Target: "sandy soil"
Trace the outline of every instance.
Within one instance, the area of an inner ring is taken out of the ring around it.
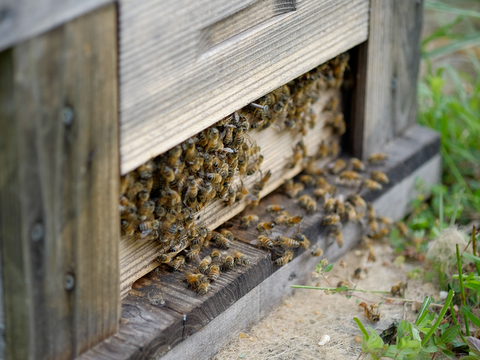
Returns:
[[[219,360],[242,359],[277,359],[281,360],[294,359],[357,359],[361,351],[361,334],[353,318],[358,317],[364,325],[369,325],[379,333],[390,325],[394,319],[407,319],[414,320],[416,315],[412,311],[412,304],[404,305],[400,297],[392,303],[384,298],[392,298],[392,294],[377,294],[357,292],[348,300],[344,294],[327,294],[323,291],[315,290],[297,289],[293,295],[285,298],[282,305],[272,311],[269,316],[250,329],[246,329],[220,351],[214,359]],[[439,293],[431,283],[424,284],[418,280],[407,280],[407,270],[414,265],[404,265],[398,266],[394,264],[395,256],[388,244],[375,245],[376,262],[367,262],[368,252],[358,249],[351,252],[335,263],[333,270],[327,274],[327,279],[313,277],[308,280],[308,285],[325,286],[336,286],[341,281],[347,281],[358,289],[390,292],[392,286],[401,281],[408,283],[404,298],[415,300],[421,303],[426,295],[439,299]],[[380,303],[381,321],[374,323],[366,318],[363,308],[357,305],[363,301]],[[319,342],[324,335],[330,336],[330,342],[320,347]],[[360,278],[354,278],[354,271],[361,267]]]

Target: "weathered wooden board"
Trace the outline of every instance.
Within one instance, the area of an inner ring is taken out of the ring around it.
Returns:
[[[20,42],[48,31],[62,24],[87,13],[106,4],[113,2],[115,0],[84,0],[80,1],[72,0],[0,0],[0,51],[12,46]]]
[[[311,272],[318,260],[305,251],[298,251],[295,260],[280,268],[272,264],[269,253],[242,242],[249,242],[245,232],[234,231],[241,241],[232,244],[250,257],[252,264],[223,274],[213,285],[210,293],[202,297],[187,289],[185,284],[181,284],[181,275],[161,268],[138,281],[122,305],[123,311],[119,333],[82,355],[79,359],[140,359],[161,357],[167,359],[189,358],[210,359],[226,341],[258,320],[274,307],[286,293],[291,292],[290,285],[299,283]],[[390,175],[391,187],[385,192],[377,191],[371,193],[371,198],[377,211],[397,219],[405,214],[407,202],[403,200],[397,206],[400,210],[387,206],[400,197],[407,199],[412,197],[411,186],[417,176],[425,180],[428,185],[440,180],[438,148],[439,139],[437,134],[422,129],[422,136],[402,140],[400,146],[393,142],[389,152],[390,158],[385,165],[377,168]],[[332,262],[354,245],[362,234],[362,226],[357,223],[344,227],[344,244],[342,248],[325,237],[325,227],[319,225],[321,212],[304,219],[301,230],[313,243],[317,242],[325,251],[324,256]],[[280,203],[301,213],[300,208],[282,194],[272,193],[262,201]],[[420,163],[415,152],[424,154]],[[409,172],[396,171],[397,166]],[[253,211],[263,212],[260,207]],[[415,148],[411,146],[413,142],[417,144]],[[429,149],[437,148],[433,153]],[[253,232],[250,236],[257,237]]]
[[[3,294],[3,285],[2,274],[1,247],[0,249],[0,359],[5,359],[5,320]]]
[[[250,141],[260,146],[264,159],[260,169],[265,174],[269,169],[272,173],[271,178],[260,194],[261,198],[279,187],[287,178],[291,178],[301,171],[301,161],[292,170],[287,166],[293,159],[293,147],[302,137],[307,148],[307,154],[312,155],[316,153],[322,140],[332,140],[331,129],[325,126],[325,122],[334,114],[330,111],[322,111],[326,103],[333,97],[339,97],[339,90],[329,90],[320,95],[320,99],[312,106],[317,116],[317,122],[314,128],[308,130],[306,135],[295,134],[288,130],[279,130],[273,126],[262,131],[252,130],[248,132]],[[158,255],[161,244],[155,241],[140,241],[133,238],[122,237],[120,244],[120,266],[121,296],[125,296],[133,283],[135,281],[159,265],[155,259]],[[223,200],[217,200],[200,212],[201,219],[196,222],[198,226],[206,226],[213,229],[243,210],[248,202],[239,202],[229,206],[225,206]],[[259,172],[249,177],[244,176],[242,180],[247,188],[251,189],[252,185],[262,177],[262,173]]]
[[[118,241],[120,234],[118,209],[119,177],[118,126],[116,7],[112,4],[72,21],[45,34],[20,44],[0,54],[0,125],[0,165],[0,240],[2,254],[7,350],[7,358],[65,359],[74,357],[116,332],[119,318],[119,278]]]
[[[411,125],[415,123],[417,106],[416,101],[417,83],[420,60],[420,42],[423,19],[423,1],[411,0],[402,1],[386,0],[372,0],[370,6],[370,13],[369,36],[368,41],[361,45],[358,54],[358,66],[359,72],[355,100],[355,110],[354,121],[356,128],[353,147],[355,156],[366,158],[371,153],[382,151],[385,145],[403,132]]]
[[[368,29],[368,0],[351,1],[315,0],[246,0],[233,2],[229,0],[175,1],[164,2],[146,1],[139,5],[137,1],[123,0],[120,4],[120,47],[121,173],[125,174],[157,155],[167,150],[254,100],[331,58],[366,40]]]

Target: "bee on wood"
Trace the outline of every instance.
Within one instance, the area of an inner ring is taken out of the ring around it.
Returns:
[[[250,265],[250,262],[247,256],[237,250],[233,253],[235,265],[239,266],[246,265]]]
[[[215,128],[209,128],[207,134],[208,141],[207,144],[204,149],[205,151],[216,150],[219,148],[219,143],[221,142],[219,139],[219,131]]]
[[[350,165],[352,170],[356,172],[364,172],[366,169],[366,167],[364,163],[357,158],[351,158],[350,161]]]
[[[163,264],[167,264],[171,262],[172,260],[172,255],[170,254],[164,254],[160,255],[156,258],[159,263]]]
[[[212,239],[213,241],[219,248],[228,249],[230,248],[230,244],[227,238],[225,238],[222,234],[218,233],[214,233]]]
[[[352,203],[355,207],[362,208],[366,208],[367,205],[365,201],[360,195],[356,194],[352,194],[348,196],[347,200]]]
[[[271,222],[264,222],[258,223],[256,228],[259,233],[263,233],[274,228],[276,224],[274,221],[269,221]]]
[[[286,207],[276,204],[271,204],[273,205],[269,205],[266,210],[269,213],[276,213],[284,210],[285,208]]]
[[[330,152],[329,146],[327,145],[325,141],[322,141],[317,152],[316,156],[318,159],[322,159],[327,158]]]
[[[339,102],[339,101],[338,97],[333,97],[329,99],[329,100],[325,105],[323,109],[323,111],[334,111],[337,109]]]
[[[123,235],[127,236],[131,236],[134,234],[135,230],[134,226],[132,222],[125,219],[122,219],[121,222],[121,228]]]
[[[356,268],[354,271],[353,278],[358,279],[360,279],[361,278],[362,268],[358,267],[360,268]]]
[[[379,183],[387,184],[389,183],[389,179],[386,174],[380,171],[376,170],[370,173],[370,179],[371,179]]]
[[[210,268],[208,275],[208,279],[211,281],[216,281],[220,275],[220,270],[219,265],[212,265]]]
[[[230,206],[234,204],[236,200],[236,194],[233,188],[230,187],[227,192],[226,196],[224,199],[224,204],[228,206]]]
[[[293,153],[291,162],[288,163],[288,168],[292,169],[296,167],[302,160],[304,156],[302,149],[298,146],[295,146],[293,150]]]
[[[290,216],[288,212],[284,211],[282,211],[274,218],[274,222],[279,226],[284,225]]]
[[[257,245],[262,246],[267,249],[272,249],[274,246],[274,242],[269,238],[265,236],[261,235],[257,237],[257,239],[250,242],[253,245]]]
[[[290,261],[292,260],[293,256],[293,252],[289,251],[286,251],[283,256],[277,259],[276,258],[275,264],[279,266],[281,266],[285,265]]]
[[[260,167],[264,159],[263,155],[259,155],[254,165],[248,168],[246,173],[248,177],[249,176],[253,175],[255,173],[260,170]]]
[[[253,223],[255,223],[259,221],[259,217],[256,215],[249,215],[242,217],[242,219],[240,221],[240,226],[242,229],[246,229]]]
[[[347,221],[353,221],[357,220],[357,214],[355,208],[350,202],[346,202],[345,205],[345,212]]]
[[[378,223],[385,225],[390,228],[391,227],[393,223],[392,219],[389,218],[384,216],[377,216],[376,219]]]
[[[408,284],[401,282],[398,283],[392,286],[391,291],[392,296],[396,296],[403,297],[404,294]]]
[[[208,292],[210,285],[208,282],[203,282],[198,286],[197,291],[197,293],[200,295],[204,295]]]
[[[336,175],[342,172],[346,167],[346,163],[343,159],[339,159],[334,162],[328,165],[330,172],[334,175]]]
[[[210,256],[212,260],[212,262],[216,262],[220,260],[221,256],[220,252],[218,250],[214,250],[210,255]]]
[[[265,185],[268,181],[270,178],[272,174],[271,170],[267,170],[269,171],[263,176],[262,177],[259,183],[259,187],[260,191],[263,190],[263,189]]]
[[[160,221],[156,220],[151,220],[153,221],[147,221],[141,222],[138,226],[139,230],[143,232],[144,231],[155,229],[159,229],[160,225]]]
[[[356,183],[362,179],[362,175],[354,171],[351,171],[345,170],[341,172],[339,176],[341,181],[345,184],[351,185]]]
[[[219,232],[225,237],[229,240],[232,241],[234,240],[234,236],[232,232],[224,228],[220,229],[219,228]]]
[[[396,222],[395,225],[399,232],[402,237],[408,237],[409,235],[409,231],[407,227],[404,222]]]
[[[335,200],[335,210],[337,214],[341,217],[345,214],[345,204],[344,200],[343,195],[339,195]]]
[[[380,190],[384,187],[381,184],[373,180],[369,179],[365,179],[362,184],[362,187],[364,187],[370,190]]]
[[[188,286],[192,287],[194,289],[198,287],[203,283],[204,283],[205,277],[203,274],[196,274],[192,272],[186,272],[185,275],[185,279],[187,282]]]
[[[199,272],[205,274],[210,266],[212,262],[212,260],[211,256],[206,256],[200,263],[198,267]]]
[[[386,154],[382,153],[374,153],[370,155],[368,159],[369,162],[374,165],[379,164],[383,164],[388,158],[388,156]]]
[[[301,215],[297,215],[293,216],[290,216],[285,222],[285,226],[288,227],[292,227],[299,224],[303,219],[303,216]]]
[[[330,236],[332,236],[335,240],[340,248],[341,247],[343,246],[343,235],[339,227],[334,227],[330,230],[329,235]]]
[[[331,127],[335,135],[343,135],[346,131],[346,125],[342,113],[338,113],[333,117],[326,122],[326,125]]]
[[[280,246],[284,248],[296,248],[300,247],[301,243],[296,240],[283,236],[277,236],[276,239],[276,245]]]
[[[339,145],[338,141],[333,141],[330,143],[329,154],[330,156],[334,157],[338,156],[339,152]]]
[[[315,200],[308,195],[302,195],[299,199],[298,203],[300,207],[304,208],[307,212],[307,214],[311,214],[315,213],[317,209],[317,205]]]
[[[235,201],[242,201],[249,192],[247,188],[242,184],[242,186],[235,194]]]
[[[153,221],[153,213],[155,209],[155,204],[153,201],[149,200],[145,202],[144,202],[140,208],[138,210],[139,220],[144,221],[144,220],[152,218]]]
[[[314,190],[314,196],[318,199],[324,199],[328,193],[327,189],[323,188],[318,188]]]
[[[231,255],[227,255],[224,260],[224,261],[222,265],[223,270],[229,270],[233,269],[235,264],[234,259],[235,258]]]
[[[148,162],[138,167],[137,171],[141,179],[150,179],[152,176],[153,172],[155,169],[156,168],[155,163],[151,160],[148,161]]]
[[[190,248],[188,252],[187,251],[186,259],[190,261],[199,257],[199,254],[201,249],[199,245],[197,244],[190,246]]]
[[[367,262],[375,262],[376,260],[376,256],[374,251],[373,248],[370,248],[369,250],[369,254],[367,260]]]
[[[390,232],[390,230],[388,227],[384,227],[382,228],[381,228],[372,234],[371,237],[376,240],[379,240],[385,237],[389,236]]]
[[[297,233],[295,237],[295,241],[296,240],[300,242],[300,246],[306,249],[308,249],[310,246],[310,242],[306,236],[301,233]]]
[[[364,308],[365,315],[370,321],[374,322],[378,322],[380,319],[381,314],[379,312],[378,308],[378,304],[376,303],[368,305],[364,302],[363,302],[358,305],[359,306]]]
[[[315,178],[311,175],[301,175],[298,180],[306,186],[315,186],[316,182]]]
[[[372,204],[373,203],[369,203],[371,202],[367,203],[367,212],[368,220],[371,221],[375,220],[376,218],[376,213]]]
[[[169,263],[167,264],[170,266],[176,271],[179,270],[180,267],[185,264],[185,257],[180,255],[178,255]]]
[[[315,249],[311,252],[311,256],[315,257],[319,257],[323,255],[323,250],[321,248],[317,248]]]
[[[298,196],[304,189],[304,185],[301,183],[295,183],[292,188],[291,190],[286,191],[286,195],[290,197],[290,198],[294,198]]]
[[[322,225],[326,226],[330,225],[334,225],[340,222],[340,216],[336,214],[332,214],[334,215],[328,215],[324,216],[322,221]]]
[[[329,198],[325,200],[324,205],[324,210],[326,214],[330,214],[334,213],[336,203],[336,199],[334,198]]]

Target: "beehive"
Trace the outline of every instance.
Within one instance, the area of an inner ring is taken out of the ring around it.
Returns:
[[[332,132],[339,121],[331,99],[340,96],[346,128],[343,150],[364,160],[373,152],[385,151],[391,156],[382,169],[392,180],[382,191],[364,195],[379,206],[398,198],[392,217],[399,218],[406,210],[407,194],[416,175],[434,181],[439,161],[438,138],[414,126],[422,1],[340,0],[216,0],[157,2],[94,0],[84,2],[40,1],[29,7],[16,2],[0,9],[0,159],[0,204],[1,282],[0,319],[0,351],[13,358],[131,358],[164,354],[172,357],[187,346],[186,338],[204,327],[213,334],[223,328],[219,341],[201,353],[210,356],[231,331],[232,321],[210,326],[242,306],[263,312],[261,304],[277,302],[282,291],[264,291],[274,282],[285,285],[291,270],[300,276],[312,265],[301,249],[287,266],[276,270],[267,252],[251,246],[248,231],[231,246],[247,255],[251,264],[219,277],[208,294],[200,298],[163,266],[141,278],[159,264],[155,259],[166,249],[146,221],[162,220],[161,215],[150,219],[148,205],[131,226],[124,222],[124,237],[121,232],[122,211],[131,203],[142,209],[138,193],[119,204],[122,177],[134,170],[133,183],[151,186],[136,169],[152,159],[168,163],[165,153],[205,131],[215,152],[216,127],[219,136],[248,117],[256,110],[250,103],[264,104],[281,87],[300,77],[309,82],[309,71],[349,51],[350,86],[339,90],[336,75],[322,79],[335,85],[319,92],[298,125],[275,119],[267,129],[259,130],[270,121],[268,112],[249,119],[248,148],[262,148],[245,166],[250,175],[232,177],[235,198],[242,185],[251,190],[270,169],[272,176],[254,197],[262,198],[300,171],[305,163],[297,158],[316,154],[320,146],[333,142]],[[195,225],[214,228],[244,209],[252,197],[225,205],[227,195],[194,212]],[[318,230],[319,213],[302,222],[302,232],[321,241],[326,237]],[[335,257],[355,242],[352,227],[346,227],[343,249],[323,246],[327,257]],[[172,205],[177,197],[160,184],[155,199],[164,192]],[[243,322],[254,321],[255,311],[239,315]],[[303,108],[301,96],[292,105]],[[190,203],[181,190],[181,204]],[[280,199],[275,192],[266,202]],[[272,113],[281,108],[269,103]],[[200,349],[190,355],[199,358]]]

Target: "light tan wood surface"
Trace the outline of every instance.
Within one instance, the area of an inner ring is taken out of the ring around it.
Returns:
[[[161,2],[145,1],[140,5],[135,1],[125,0],[120,2],[120,116],[121,173],[125,174],[157,155],[167,150],[263,95],[367,39],[368,25],[368,1],[296,0],[294,12],[291,0],[252,1],[206,0],[193,2],[188,0]],[[228,19],[237,19],[234,26]],[[249,23],[253,13],[256,20]],[[264,21],[257,24],[261,17]]]
[[[5,299],[7,358],[68,359],[75,357],[116,332],[119,318],[119,288],[118,239],[120,235],[118,207],[119,177],[118,133],[117,64],[116,45],[117,41],[116,10],[115,5],[109,5],[45,34],[20,44],[0,55],[1,103],[0,162],[3,169],[0,173],[0,231]]]

